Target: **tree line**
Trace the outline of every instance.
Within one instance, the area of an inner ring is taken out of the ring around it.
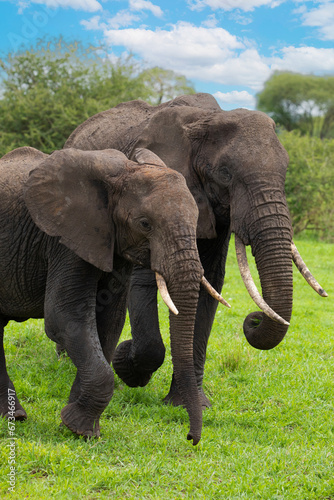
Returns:
[[[20,145],[29,145],[48,153],[56,149],[61,149],[66,139],[75,128],[90,116],[115,106],[121,102],[140,98],[152,104],[158,104],[164,100],[171,99],[177,95],[196,92],[194,88],[185,77],[159,67],[144,69],[132,56],[112,60],[103,47],[85,47],[79,42],[67,43],[62,39],[48,41],[40,41],[35,47],[9,54],[0,61],[0,156]]]
[[[327,138],[334,138],[334,76],[324,76],[306,75],[288,72],[275,72],[265,84],[263,90],[257,94],[257,108],[269,114],[274,119],[278,126],[283,128],[288,131],[297,130],[303,135],[319,137],[322,139]]]
[[[125,58],[112,59],[104,47],[85,47],[79,42],[67,43],[61,38],[57,40],[41,40],[36,46],[9,54],[0,60],[0,157],[11,150],[24,145],[32,146],[46,153],[62,148],[67,138],[78,125],[94,114],[113,107],[122,102],[140,98],[155,106],[178,95],[194,93],[196,88],[185,77],[159,67],[147,69],[131,55]],[[295,234],[306,232],[334,242],[334,77],[320,77],[283,72],[277,72],[266,82],[262,91],[257,96],[257,108],[267,113],[276,121],[279,138],[289,153],[290,161],[286,184],[286,192]]]
[[[290,159],[285,188],[295,234],[306,232],[317,236],[328,241],[334,242],[334,76],[325,76],[305,75],[288,72],[275,72],[265,84],[263,89],[257,96],[257,108],[269,114],[276,122],[279,137],[289,154]]]

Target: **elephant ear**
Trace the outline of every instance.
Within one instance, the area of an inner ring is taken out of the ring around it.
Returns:
[[[167,167],[166,165],[156,154],[149,150],[144,148],[136,148],[133,153],[133,158],[138,164],[142,165],[142,164],[159,166],[163,167]]]
[[[196,108],[185,106],[174,106],[165,108],[153,115],[147,122],[134,146],[134,151],[137,148],[148,150],[156,155],[169,167],[181,173],[185,178],[188,186],[199,208],[199,215],[197,229],[197,238],[202,238],[209,239],[217,237],[215,226],[215,217],[209,201],[198,177],[193,167],[193,160],[195,157],[198,144],[192,140],[189,134],[189,125],[194,122],[198,122],[200,117],[207,118],[207,111]]]
[[[49,235],[60,237],[60,242],[69,248],[84,260],[105,271],[110,272],[113,268],[113,259],[115,240],[115,231],[110,214],[107,184],[111,183],[113,179],[125,171],[127,158],[121,153],[113,150],[86,152],[74,149],[68,149],[54,152],[35,169],[31,172],[25,187],[25,202],[33,220],[40,229]]]

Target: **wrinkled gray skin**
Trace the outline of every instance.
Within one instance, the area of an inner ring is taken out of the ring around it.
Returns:
[[[243,243],[251,246],[260,277],[263,297],[269,306],[285,320],[290,321],[292,309],[292,264],[291,251],[292,229],[284,189],[284,185],[288,162],[288,155],[276,136],[274,122],[264,113],[242,109],[222,111],[213,97],[207,93],[179,97],[155,108],[141,101],[128,102],[90,118],[76,129],[64,146],[88,149],[115,148],[131,156],[136,147],[145,147],[159,155],[167,165],[183,174],[199,208],[199,218],[197,232],[199,253],[206,277],[219,292],[224,282],[226,256],[231,232],[239,236]],[[164,359],[164,349],[159,330],[156,301],[156,287],[150,271],[136,269],[132,278],[129,308],[133,340],[118,346],[114,359],[114,368],[128,385],[145,385]],[[209,406],[210,402],[203,393],[202,384],[207,344],[217,305],[218,304],[201,289],[197,312],[194,341],[194,359],[197,382],[203,406]],[[288,327],[275,322],[259,311],[248,315],[244,323],[244,332],[251,345],[260,349],[271,349],[281,342]],[[178,405],[182,402],[174,378],[166,400]]]
[[[8,416],[8,389],[15,389],[7,373],[3,345],[4,328],[9,320],[24,321],[29,318],[45,318],[45,329],[48,336],[65,348],[77,369],[77,375],[71,390],[68,404],[61,410],[61,417],[65,425],[75,433],[88,436],[99,435],[99,417],[109,402],[113,392],[113,373],[110,363],[124,323],[128,288],[133,264],[141,265],[161,274],[164,278],[179,315],[173,318],[172,353],[175,374],[182,399],[190,418],[190,431],[188,437],[195,444],[200,440],[202,412],[193,365],[193,333],[200,283],[203,273],[196,245],[197,207],[182,175],[166,167],[157,156],[147,150],[139,150],[135,156],[140,165],[127,159],[121,152],[112,150],[88,152],[71,149],[55,152],[49,156],[26,146],[5,155],[0,161],[0,337],[0,414]],[[16,396],[15,418],[26,419],[26,413]]]

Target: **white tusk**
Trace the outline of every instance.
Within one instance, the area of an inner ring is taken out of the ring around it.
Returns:
[[[224,305],[229,308],[231,307],[229,303],[221,296],[207,280],[204,276],[203,276],[201,280],[201,283],[203,286],[208,292],[212,297]]]
[[[289,326],[289,322],[285,320],[274,311],[270,307],[265,301],[260,294],[254,282],[249,269],[245,247],[243,243],[237,235],[235,235],[235,245],[238,264],[241,276],[248,292],[255,303],[269,318],[284,325]]]
[[[169,294],[165,280],[158,272],[155,273],[157,285],[160,293],[163,300],[170,310],[172,312],[176,315],[180,314],[173,302]]]
[[[316,280],[307,267],[297,249],[296,245],[292,242],[291,244],[292,256],[293,261],[300,272],[309,285],[322,297],[328,297],[327,293]]]

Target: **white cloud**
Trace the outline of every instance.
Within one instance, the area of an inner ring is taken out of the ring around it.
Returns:
[[[219,91],[214,94],[214,96],[218,101],[223,109],[232,105],[232,107],[243,107],[249,109],[254,109],[256,102],[255,97],[247,91],[233,91],[225,93]]]
[[[229,15],[229,19],[230,19],[237,23],[241,25],[247,25],[253,22],[253,21],[252,17],[246,16],[240,13],[240,11],[236,10],[238,11],[233,12]]]
[[[108,19],[108,25],[109,27],[114,29],[118,29],[122,27],[131,26],[135,21],[139,21],[140,18],[136,15],[130,12],[126,11],[120,11],[112,18]]]
[[[159,18],[163,17],[163,13],[162,9],[158,6],[147,0],[130,0],[129,5],[130,9],[134,11],[140,11],[147,10],[151,12],[154,16]]]
[[[243,87],[249,91],[260,91],[264,84],[275,70],[317,74],[332,73],[334,66],[334,48],[330,49],[310,47],[286,47],[269,57],[262,56],[255,46],[245,39],[241,40],[222,28],[214,26],[214,18],[211,18],[213,27],[197,26],[184,22],[180,22],[174,25],[169,29],[159,29],[153,30],[141,28],[111,29],[109,24],[100,27],[103,31],[107,43],[112,47],[122,47],[140,57],[150,66],[162,66],[184,75],[190,79],[217,83],[221,85]],[[95,16],[86,27],[94,28],[99,25],[99,19]]]
[[[97,30],[118,29],[124,27],[130,26],[135,22],[141,20],[138,16],[126,10],[118,11],[114,17],[106,19],[103,23],[100,16],[95,16],[88,20],[83,20],[79,23],[82,25],[88,30]]]
[[[201,74],[206,67],[210,67],[218,61],[225,60],[233,55],[233,51],[244,47],[242,42],[222,28],[212,28],[196,27],[188,23],[180,22],[172,27],[170,31],[159,29],[155,31],[143,29],[106,30],[104,34],[107,40],[111,45],[124,46],[129,50],[139,55],[148,62],[159,65],[163,64],[167,67],[179,70],[192,67],[201,68]]]
[[[188,0],[191,9],[196,10],[200,10],[206,7],[210,7],[214,10],[221,9],[227,11],[238,9],[245,11],[253,11],[256,7],[266,6],[274,8],[282,3],[287,0]]]
[[[305,26],[318,27],[320,35],[324,40],[334,40],[334,3],[330,2],[328,3],[322,3],[318,8],[312,9],[309,11],[304,10],[302,13],[303,25]]]
[[[255,49],[247,49],[239,54],[235,53],[207,68],[205,68],[204,77],[203,74],[196,76],[203,80],[214,81],[218,83],[226,85],[243,86],[252,88],[254,90],[259,90],[262,88],[263,82],[267,80],[271,73],[270,67],[263,60],[259,54]],[[196,78],[195,74],[191,77],[189,74],[189,78]]]
[[[101,4],[96,0],[32,0],[29,2],[24,2],[24,8],[30,4],[28,3],[33,3],[47,6],[49,8],[56,8],[60,7],[65,8],[71,8],[76,10],[80,10],[88,12],[95,12],[102,9]],[[21,7],[23,6],[23,2],[21,2]]]
[[[87,20],[83,20],[79,23],[82,25],[88,30],[95,30],[106,29],[107,27],[108,26],[104,23],[101,23],[100,20],[101,19],[100,16],[96,15],[97,16],[93,16],[91,19]]]
[[[264,81],[270,76],[270,69],[267,63],[263,61],[255,48],[247,48],[243,42],[222,28],[214,28],[196,27],[188,23],[180,22],[172,27],[170,31],[158,29],[154,31],[146,29],[141,29],[105,30],[104,34],[108,43],[112,46],[124,46],[129,51],[138,55],[150,65],[159,65],[183,74],[188,78],[215,82],[226,85],[243,85],[259,91]]]
[[[202,22],[202,26],[206,27],[207,28],[214,28],[218,25],[219,21],[218,20],[214,14],[210,14],[207,19]]]
[[[271,62],[271,70],[277,70],[284,71],[284,70],[302,73],[304,74],[311,73],[318,74],[333,73],[334,63],[334,48],[332,49],[309,47],[295,47],[291,46],[283,49],[282,52],[282,57],[274,57]]]
[[[113,29],[117,30],[120,28],[128,27],[132,25],[136,22],[140,21],[140,17],[133,12],[136,12],[146,10],[150,11],[155,17],[163,17],[163,12],[160,7],[155,5],[151,2],[146,0],[129,0],[129,6],[130,10],[121,10],[117,12],[115,16],[105,19],[102,23],[100,16],[95,16],[88,20],[83,20],[79,23],[84,26],[88,30],[101,30],[105,31],[109,29]]]

